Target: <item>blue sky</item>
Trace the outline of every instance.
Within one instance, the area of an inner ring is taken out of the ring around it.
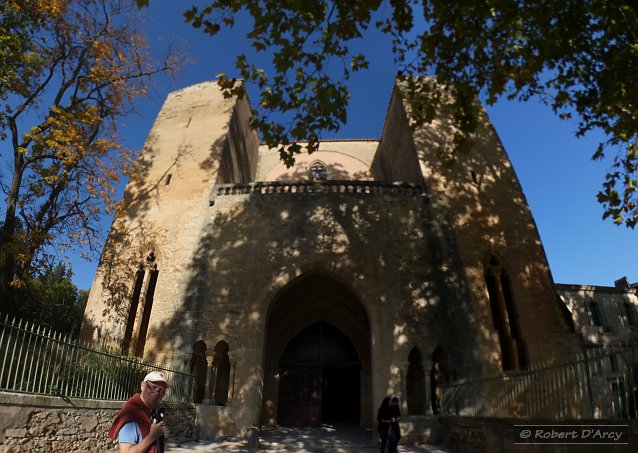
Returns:
[[[638,245],[638,232],[602,220],[602,209],[595,198],[607,169],[605,164],[589,159],[600,137],[589,136],[579,140],[574,137],[574,123],[560,120],[547,108],[534,100],[525,104],[503,101],[486,109],[512,161],[537,224],[553,274],[555,282],[612,286],[615,279],[626,275],[632,283],[638,280],[638,273],[634,261]],[[146,31],[153,49],[161,49],[167,42],[176,41],[187,50],[191,61],[173,80],[162,78],[157,81],[152,97],[139,104],[139,113],[125,120],[122,133],[129,147],[141,148],[164,99],[169,92],[206,80],[212,80],[219,72],[234,75],[234,60],[237,53],[250,51],[240,29],[211,38],[185,24],[180,15],[191,3],[168,0],[151,0],[150,7],[143,10],[140,25]],[[357,44],[371,59],[371,68],[352,78],[348,124],[338,133],[322,138],[379,138],[391,92],[396,69],[392,61],[387,42],[372,38]],[[81,288],[90,288],[97,263],[73,261],[74,282]]]

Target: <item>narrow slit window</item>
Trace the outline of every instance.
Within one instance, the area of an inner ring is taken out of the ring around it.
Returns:
[[[495,329],[498,335],[501,351],[502,371],[519,371],[527,368],[528,363],[525,339],[522,337],[512,283],[507,273],[503,268],[498,258],[492,256],[485,277],[485,281]]]
[[[143,269],[138,269],[136,273],[132,297],[128,315],[124,338],[122,344],[122,348],[123,352],[128,353],[131,343],[140,297],[145,273]]]
[[[153,304],[155,287],[157,282],[158,272],[157,270],[152,270],[150,274],[149,284],[147,289],[142,315],[136,348],[136,355],[142,357],[144,352],[144,349],[147,337],[148,328]]]

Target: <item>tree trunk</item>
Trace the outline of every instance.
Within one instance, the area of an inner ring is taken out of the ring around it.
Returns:
[[[14,151],[14,172],[11,186],[6,201],[6,211],[5,218],[0,231],[0,294],[2,297],[0,301],[0,312],[5,313],[16,313],[18,304],[11,284],[13,280],[16,269],[16,252],[14,248],[16,228],[16,207],[24,172],[24,156],[20,153]]]

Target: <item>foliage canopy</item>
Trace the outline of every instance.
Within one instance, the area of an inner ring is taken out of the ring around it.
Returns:
[[[290,166],[302,148],[297,142],[306,141],[309,153],[316,149],[321,131],[336,131],[346,120],[348,93],[346,82],[351,74],[369,67],[366,55],[353,52],[353,44],[374,27],[385,34],[391,42],[399,77],[406,81],[415,125],[432,121],[440,98],[440,87],[447,87],[456,95],[455,118],[458,133],[454,144],[458,152],[467,152],[472,146],[472,134],[477,124],[471,102],[478,97],[489,105],[504,97],[525,101],[536,96],[562,118],[574,117],[577,122],[576,134],[580,136],[594,130],[602,130],[605,139],[592,154],[594,159],[611,158],[611,166],[597,198],[605,209],[604,216],[633,228],[638,222],[638,108],[638,3],[633,0],[489,0],[463,2],[446,0],[256,0],[209,0],[204,7],[193,7],[184,13],[186,21],[212,35],[247,16],[252,20],[252,28],[246,37],[256,52],[269,52],[274,72],[270,74],[258,67],[244,54],[237,56],[236,66],[241,77],[259,88],[260,94],[253,124],[270,147],[278,147],[283,160]],[[244,95],[246,87],[221,73],[219,82],[228,95]],[[287,121],[275,121],[273,113],[289,114]],[[149,0],[137,0],[138,6],[148,5]],[[416,76],[432,75],[434,80]]]

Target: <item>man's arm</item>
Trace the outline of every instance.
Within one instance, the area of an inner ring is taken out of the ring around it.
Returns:
[[[163,435],[163,428],[164,424],[163,422],[157,423],[153,422],[151,426],[150,432],[148,436],[142,440],[142,442],[138,444],[134,444],[119,442],[119,453],[146,453],[151,448],[158,438]]]

